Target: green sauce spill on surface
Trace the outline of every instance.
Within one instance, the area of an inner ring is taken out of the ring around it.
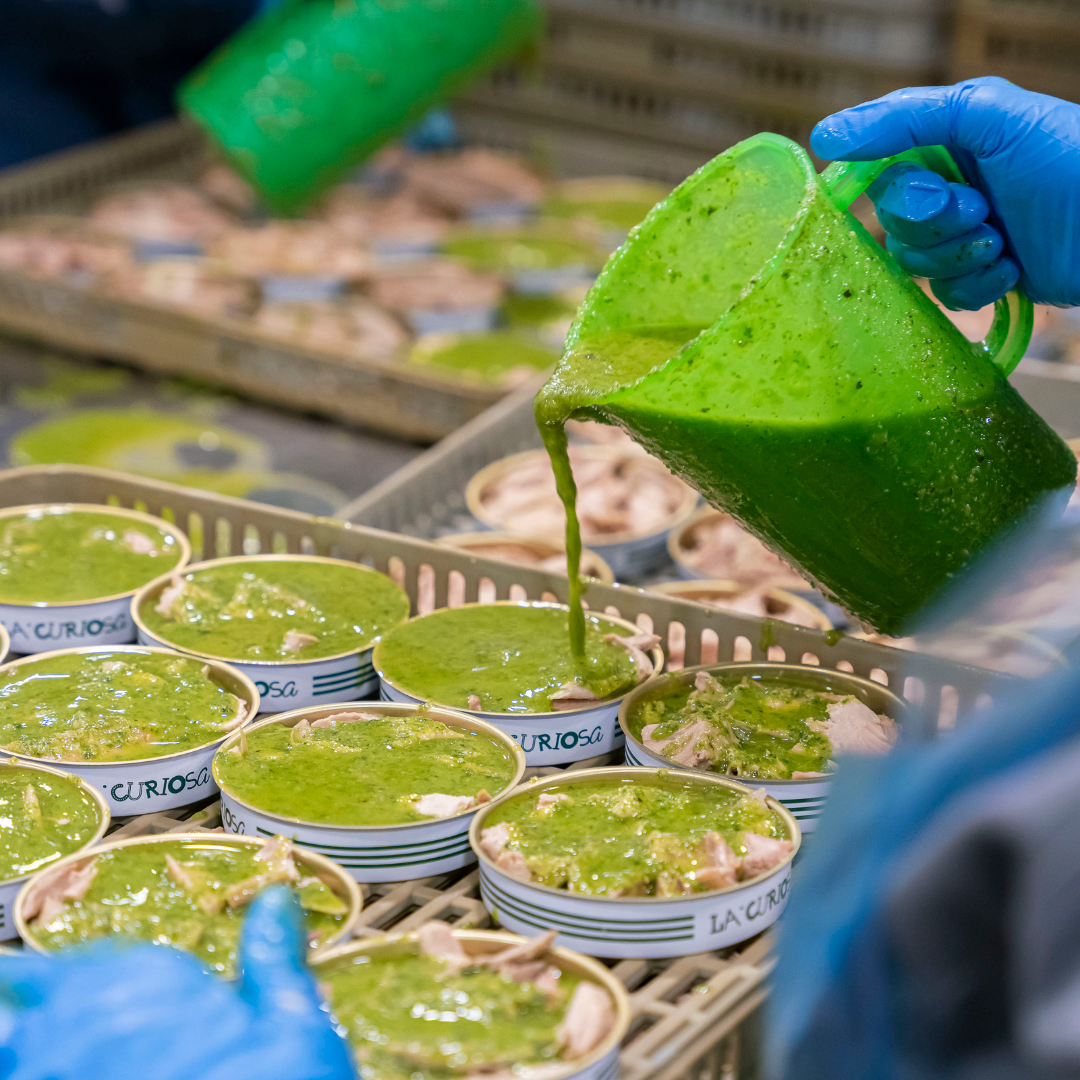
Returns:
[[[0,680],[0,748],[35,757],[61,761],[129,761],[157,757],[202,746],[224,736],[226,724],[236,716],[239,700],[204,673],[202,660],[150,653],[104,651],[90,654],[70,653],[18,665]]]
[[[214,764],[216,778],[232,795],[268,812],[318,824],[374,826],[434,820],[416,812],[411,804],[422,795],[434,793],[475,797],[483,788],[493,797],[510,783],[516,771],[515,757],[508,749],[481,734],[451,727],[433,719],[405,717],[337,723],[328,728],[313,728],[303,737],[281,724],[270,724],[246,734],[247,751],[242,755],[238,746],[218,754]]]
[[[376,648],[375,663],[381,675],[412,696],[450,707],[467,708],[470,694],[479,696],[483,712],[542,713],[552,711],[551,695],[571,680],[594,691],[601,700],[627,693],[637,682],[635,663],[626,648],[604,640],[605,633],[628,634],[625,629],[591,613],[584,621],[584,659],[577,661],[568,649],[568,614],[563,608],[527,605],[499,604],[444,609],[410,621],[385,636]]]
[[[364,567],[296,560],[270,561],[253,560],[210,567],[181,575],[185,590],[166,616],[154,609],[159,600],[149,599],[140,607],[140,616],[154,635],[181,648],[227,659],[295,662],[336,655],[367,647],[375,638],[408,617],[409,598],[389,577]],[[292,652],[286,648],[286,633],[291,631],[317,639]]]
[[[627,723],[632,735],[640,740],[645,726],[658,725],[651,735],[651,739],[666,739],[696,721],[705,721],[712,730],[695,740],[698,747],[707,747],[710,759],[709,770],[741,779],[790,779],[793,772],[828,772],[833,751],[829,738],[806,723],[826,721],[828,706],[844,696],[772,680],[726,679],[718,672],[712,685],[701,692],[674,675],[666,678],[636,701]]]
[[[578,978],[564,971],[560,976],[554,1003],[532,983],[517,983],[491,969],[471,966],[455,972],[441,959],[419,955],[376,957],[347,956],[319,965],[315,973],[328,998],[331,1011],[355,1050],[361,1076],[379,1080],[448,1080],[492,1069],[504,1075],[515,1066],[539,1065],[560,1060],[560,1049],[556,1034]]]
[[[208,969],[230,977],[234,974],[245,906],[229,907],[225,902],[226,888],[267,873],[267,863],[254,860],[258,848],[236,848],[211,841],[181,841],[130,846],[103,852],[95,857],[96,874],[83,900],[66,902],[63,910],[44,926],[30,923],[35,940],[48,949],[60,949],[105,937],[144,941],[173,946],[194,954]],[[346,918],[346,905],[321,881],[298,890],[308,932],[318,936],[309,942],[314,947],[333,934]],[[170,876],[166,862],[167,853],[178,862],[197,888],[195,893],[186,889]]]
[[[74,511],[53,507],[19,516],[0,519],[0,603],[24,604],[87,601],[131,592],[177,565],[183,552],[175,537],[148,523],[106,512]],[[152,552],[134,551],[125,538],[134,532],[152,543]]]
[[[82,847],[92,839],[101,822],[101,809],[80,786],[76,778],[55,777],[27,768],[7,765],[0,767],[0,882],[38,871]]]
[[[695,873],[709,865],[700,847],[708,831],[720,833],[738,857],[746,852],[742,834],[752,832],[775,839],[788,839],[781,817],[748,792],[744,794],[725,788],[680,783],[676,780],[627,780],[615,778],[545,786],[542,793],[525,791],[498,804],[484,820],[485,829],[505,822],[511,836],[506,849],[522,852],[535,883],[592,896],[614,895],[649,896],[708,891],[708,886],[695,880]],[[543,808],[538,803],[538,794],[566,795],[568,799]]]

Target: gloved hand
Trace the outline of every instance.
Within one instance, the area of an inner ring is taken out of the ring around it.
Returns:
[[[267,890],[255,900],[244,922],[240,952],[241,977],[235,985],[204,971],[194,958],[177,950],[147,944],[123,948],[105,942],[52,957],[30,955],[0,958],[0,1076],[10,1080],[113,1080],[117,1076],[175,1080],[351,1080],[355,1077],[349,1045],[335,1032],[304,964],[305,942],[300,910],[290,890],[280,887]]]
[[[1062,306],[1080,305],[1080,105],[1024,90],[1002,79],[986,76],[949,86],[904,89],[825,118],[811,134],[812,150],[822,158],[861,161],[886,157],[917,146],[945,145],[974,188],[948,183],[938,175],[907,164],[891,166],[868,191],[888,236],[888,248],[911,274],[930,277],[935,296],[951,309],[977,309],[1004,295],[1018,282],[1034,302]]]

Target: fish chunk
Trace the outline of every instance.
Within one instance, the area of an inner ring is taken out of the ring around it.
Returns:
[[[491,860],[496,862],[504,850],[511,837],[508,826],[501,822],[496,825],[482,830],[480,845],[481,849]]]
[[[418,932],[420,953],[443,960],[453,967],[464,967],[472,962],[459,940],[455,937],[449,924],[438,920],[432,920],[422,925]]]
[[[301,877],[293,856],[293,844],[291,840],[281,835],[276,835],[268,841],[254,856],[255,861],[266,863],[267,870],[229,886],[224,893],[224,900],[230,909],[246,905],[260,892],[270,885],[286,883],[297,884]]]
[[[474,711],[482,711],[482,703],[480,697],[475,694],[469,694],[467,700],[467,709]]]
[[[589,1054],[592,1050],[603,1042],[614,1026],[616,1018],[613,1005],[607,992],[594,983],[585,981],[576,986],[564,1017],[556,1032],[557,1039],[564,1048],[563,1060],[577,1060]]]
[[[139,554],[158,554],[154,542],[150,537],[138,530],[130,529],[124,532],[123,539],[126,546],[133,552]]]
[[[119,660],[105,661],[101,666],[101,670],[105,673],[112,674],[124,670],[126,665],[123,661]]]
[[[40,803],[36,790],[32,783],[26,786],[23,795],[23,801],[24,811],[28,818],[32,819],[37,825],[42,825],[42,815]]]
[[[185,587],[185,583],[178,577],[174,577],[161,593],[154,610],[165,618],[176,619],[173,609],[177,602],[183,598]]]
[[[746,831],[743,835],[743,843],[746,848],[746,852],[740,861],[739,874],[741,880],[748,880],[772,869],[784,861],[793,849],[793,844],[790,840],[773,838]]]
[[[551,929],[540,935],[508,948],[497,954],[483,958],[480,963],[490,967],[516,982],[523,983],[534,983],[547,973],[550,966],[545,958],[557,935],[557,931]]]
[[[314,635],[298,631],[293,628],[285,632],[282,648],[286,653],[297,653],[307,646],[317,643],[319,639]]]
[[[330,728],[335,723],[347,723],[363,721],[373,721],[381,719],[378,715],[355,711],[344,711],[312,721],[309,727],[324,729]]]
[[[551,696],[551,703],[554,711],[566,711],[580,708],[587,703],[601,700],[597,694],[589,688],[581,686],[572,681],[565,684]]]
[[[414,810],[421,815],[437,818],[447,818],[463,812],[478,805],[476,797],[467,796],[456,796],[438,793],[429,793],[412,803]]]
[[[696,879],[713,889],[725,888],[737,883],[740,860],[721,834],[714,831],[708,831],[702,841],[702,853],[707,865],[696,873]]]
[[[170,878],[178,885],[186,891],[195,893],[196,889],[195,883],[185,868],[170,854],[166,854],[165,859],[167,872]]]
[[[642,632],[626,638],[613,633],[604,636],[605,641],[621,645],[629,651],[637,666],[637,678],[640,683],[654,674],[654,663],[645,650],[650,650],[657,646],[661,640],[659,635]]]
[[[312,726],[305,717],[296,723],[291,730],[290,737],[290,742],[295,744],[298,741],[310,737]]]
[[[642,743],[651,751],[659,754],[671,761],[692,769],[711,760],[706,752],[697,748],[698,741],[704,736],[712,731],[712,725],[706,720],[697,720],[665,739],[656,739],[652,737],[658,725],[648,725],[642,729]]]
[[[834,754],[851,754],[874,755],[887,753],[895,744],[897,733],[895,722],[887,717],[876,714],[866,705],[854,698],[828,705],[828,719],[823,721],[809,721],[807,726],[824,734],[829,738]]]
[[[563,793],[550,793],[544,792],[538,798],[536,809],[538,813],[548,814],[557,806],[562,803],[572,803],[573,800],[567,795]]]
[[[525,859],[520,851],[512,850],[504,850],[495,861],[497,867],[509,876],[524,882],[531,882],[531,872]]]
[[[92,883],[97,872],[96,859],[91,859],[83,863],[72,865],[56,873],[48,875],[27,897],[23,910],[24,917],[28,920],[37,919],[43,926],[49,923],[64,910],[64,901],[78,902],[84,898]]]

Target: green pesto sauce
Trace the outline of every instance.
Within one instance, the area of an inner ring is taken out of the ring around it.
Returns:
[[[515,369],[526,368],[542,371],[551,367],[556,359],[553,352],[513,331],[497,331],[489,333],[457,336],[442,347],[429,350],[421,344],[414,349],[410,358],[412,363],[443,368],[486,381],[496,381]]]
[[[547,786],[540,792],[526,792],[501,803],[485,818],[485,829],[504,821],[512,835],[506,849],[521,851],[535,883],[586,895],[662,896],[682,893],[681,885],[693,892],[709,891],[707,886],[695,880],[695,872],[708,864],[699,848],[707,831],[719,832],[738,857],[747,851],[741,837],[747,831],[774,838],[788,838],[781,818],[749,793],[742,795],[724,788],[685,784],[674,778],[654,781],[601,779]],[[563,793],[571,800],[539,810],[538,795]]]
[[[632,734],[640,740],[643,728],[652,724],[660,725],[651,734],[651,739],[665,739],[700,719],[709,723],[712,729],[695,742],[708,753],[711,762],[710,771],[741,778],[766,779],[790,779],[793,772],[826,772],[831,768],[832,746],[827,736],[809,727],[807,723],[826,721],[828,705],[845,699],[842,695],[771,681],[748,679],[717,681],[700,692],[677,677],[669,677],[637,701],[627,723]],[[677,753],[678,746],[671,745],[670,750]]]
[[[517,768],[512,752],[481,734],[457,729],[436,720],[406,717],[336,723],[329,728],[312,728],[306,737],[281,724],[270,724],[246,734],[247,751],[242,756],[238,745],[218,754],[214,764],[217,780],[233,795],[268,812],[319,824],[373,826],[432,820],[431,816],[417,813],[411,804],[423,795],[434,793],[474,797],[483,788],[493,797],[511,782]]]
[[[630,691],[637,682],[635,663],[624,646],[604,641],[604,634],[628,635],[628,631],[594,615],[587,615],[584,662],[576,662],[569,649],[568,614],[562,608],[524,605],[480,605],[441,610],[408,622],[385,636],[376,649],[375,662],[380,673],[409,695],[448,706],[467,708],[470,694],[480,697],[482,712],[541,713],[552,711],[551,695],[570,680],[589,688],[604,700]]]
[[[96,856],[96,876],[82,901],[66,901],[64,910],[45,926],[31,922],[33,936],[44,948],[60,949],[109,936],[177,947],[195,955],[208,969],[230,977],[235,973],[240,932],[245,910],[243,906],[230,908],[223,902],[226,887],[266,873],[268,864],[253,859],[258,848],[239,848],[212,841],[178,841],[111,849]],[[312,947],[334,934],[347,915],[347,905],[320,881],[298,890]],[[170,877],[164,860],[167,853],[177,860],[196,885],[197,893],[189,892]],[[198,902],[199,897],[213,897],[222,910],[207,912]]]
[[[0,679],[0,748],[31,756],[62,761],[127,761],[158,757],[201,746],[224,736],[224,725],[236,716],[239,700],[205,674],[202,660],[151,653],[105,651],[87,654],[70,653],[18,665]]]
[[[575,266],[600,267],[604,257],[592,243],[571,236],[556,237],[522,231],[518,233],[469,235],[452,239],[442,246],[446,254],[466,260],[479,269],[495,272],[522,270],[554,269]]]
[[[101,822],[101,812],[97,804],[79,785],[77,778],[60,778],[16,765],[0,767],[0,882],[34,872],[79,849],[92,839]]]
[[[148,523],[106,512],[70,511],[58,506],[0,520],[0,602],[21,604],[87,601],[133,591],[179,564],[183,552],[175,537]],[[140,553],[130,548],[124,534],[137,533],[153,542],[153,553]]]
[[[139,610],[141,618],[155,635],[181,648],[228,659],[296,662],[346,653],[364,647],[408,616],[409,598],[390,578],[359,565],[254,559],[247,562],[229,563],[183,574],[184,592],[173,604],[168,618],[155,610],[157,599],[148,599]],[[319,639],[294,651],[286,650],[285,637],[289,630]]]
[[[555,1034],[578,978],[566,972],[560,975],[558,1000],[551,1003],[534,984],[515,982],[485,967],[467,967],[456,973],[441,959],[418,955],[381,958],[362,956],[346,956],[319,966],[315,972],[335,1018],[353,1046],[362,1080],[449,1080],[481,1069],[559,1061],[561,1051]]]

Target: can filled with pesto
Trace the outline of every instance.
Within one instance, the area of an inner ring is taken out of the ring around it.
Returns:
[[[320,955],[311,968],[336,1025],[352,1046],[358,1060],[382,1080],[466,1080],[484,1075],[552,1080],[614,1080],[619,1071],[619,1049],[631,1019],[630,1001],[621,983],[604,966],[583,955],[552,944],[549,935],[527,939],[511,933],[459,929],[431,921],[412,934],[392,934],[335,947]],[[446,1011],[446,1001],[455,1002],[453,1011]]]
[[[479,857],[481,894],[486,907],[503,926],[519,933],[557,930],[556,942],[596,956],[662,958],[721,949],[751,938],[777,921],[788,900],[791,865],[802,838],[797,822],[781,804],[759,791],[726,778],[684,771],[624,767],[595,769],[550,776],[520,789],[475,815],[469,839]]]
[[[62,650],[25,656],[0,667],[0,754],[77,774],[104,797],[114,816],[130,816],[183,806],[216,794],[210,763],[217,748],[227,735],[255,716],[259,706],[259,691],[239,670],[219,661],[197,659],[171,650],[132,645]]]
[[[131,601],[131,614],[141,643],[175,649],[193,656],[223,661],[237,668],[257,685],[265,711],[301,708],[361,698],[377,690],[378,683],[371,660],[373,642],[409,616],[409,596],[387,576],[358,563],[327,557],[285,554],[229,557],[195,564],[149,583]]]
[[[616,751],[624,742],[616,719],[621,699],[641,681],[662,668],[665,659],[657,637],[622,619],[587,612],[584,662],[576,661],[569,650],[568,607],[556,603],[500,601],[490,604],[471,603],[413,618],[388,634],[376,645],[374,657],[384,700],[418,704],[426,701],[464,712],[499,728],[521,746],[530,767],[569,764]]]
[[[101,794],[84,780],[54,768],[30,764],[8,758],[0,761],[0,940],[18,937],[13,907],[17,894],[33,874],[69,855],[91,848],[103,838],[111,820],[108,804]]]
[[[143,585],[167,571],[174,571],[188,562],[192,550],[186,536],[170,522],[137,511],[96,504],[40,504],[5,508],[0,514],[0,621],[9,633],[13,651],[22,655],[65,647],[123,644],[135,641],[135,630],[129,612],[132,595]]]
[[[357,884],[341,867],[321,855],[295,848],[285,836],[262,839],[194,832],[135,837],[103,843],[89,852],[72,854],[33,876],[21,889],[14,906],[15,925],[22,940],[36,952],[51,953],[104,938],[171,946],[192,953],[207,969],[228,978],[235,977],[241,925],[248,905],[263,889],[279,883],[294,888],[304,915],[309,949],[313,951],[347,940],[360,914],[363,900]]]
[[[724,775],[764,790],[789,810],[805,833],[813,831],[824,806],[836,767],[837,757],[887,753],[897,739],[906,708],[904,701],[879,683],[825,668],[779,663],[736,663],[691,667],[652,678],[626,697],[620,709],[619,722],[625,737],[625,757],[628,765],[655,766]]]
[[[462,713],[444,708],[381,702],[354,702],[297,710],[265,718],[228,738],[214,758],[213,777],[221,791],[223,824],[229,832],[250,836],[289,835],[300,847],[334,858],[359,882],[397,881],[449,872],[476,862],[468,841],[468,826],[479,807],[516,787],[525,769],[525,754],[499,729]]]

